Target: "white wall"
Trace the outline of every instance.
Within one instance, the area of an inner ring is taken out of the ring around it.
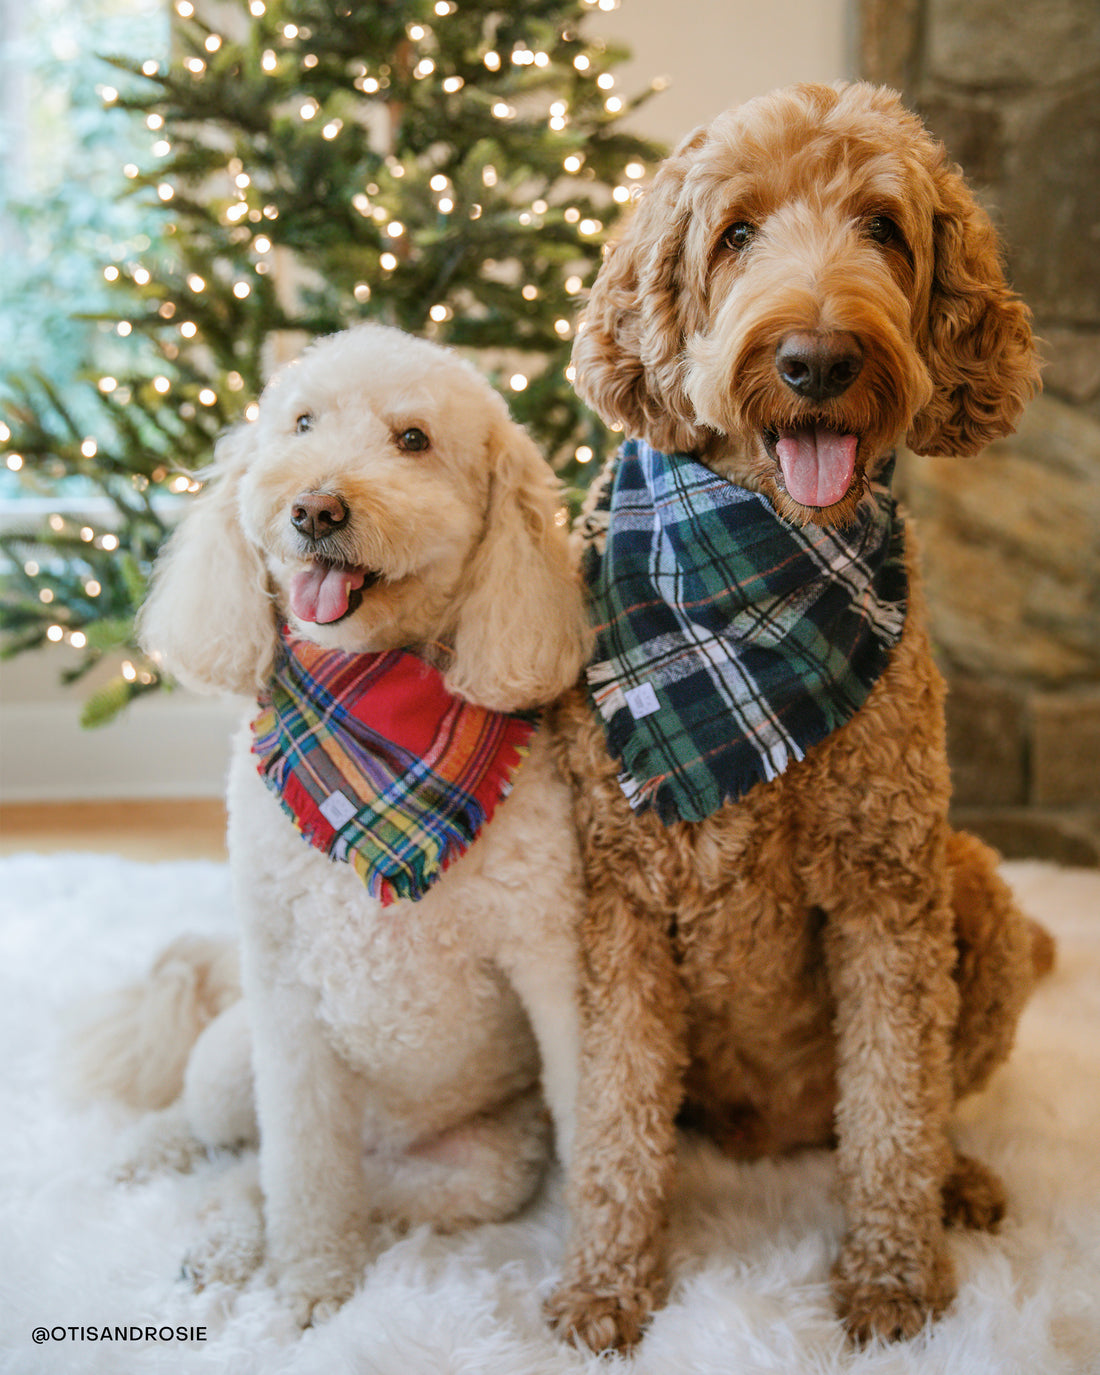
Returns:
[[[182,692],[142,699],[110,727],[84,732],[77,723],[86,685],[63,691],[56,683],[64,652],[55,650],[0,666],[0,797],[4,800],[115,798],[153,796],[219,796],[223,789],[228,739],[241,704],[194,698]],[[671,145],[724,108],[780,85],[803,80],[831,81],[848,75],[848,0],[643,0],[622,0],[617,11],[593,14],[586,29],[632,49],[632,60],[616,69],[617,91],[629,97],[662,75],[670,84],[633,117],[639,132]]]
[[[779,86],[801,81],[832,81],[849,76],[849,0],[620,0],[619,8],[608,14],[595,14],[585,28],[632,49],[632,60],[615,70],[618,91],[634,95],[659,75],[669,78],[669,88],[636,113],[638,131],[671,144],[724,109]]]

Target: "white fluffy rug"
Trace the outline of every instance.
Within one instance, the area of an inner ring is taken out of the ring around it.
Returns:
[[[1100,874],[1025,863],[1005,867],[1025,907],[1046,921],[1059,939],[1059,965],[1026,1012],[1013,1058],[984,1095],[964,1107],[959,1142],[1002,1172],[1011,1206],[999,1236],[952,1234],[961,1293],[943,1321],[907,1346],[851,1351],[830,1311],[826,1275],[842,1226],[828,1153],[739,1167],[698,1142],[685,1143],[673,1234],[674,1292],[634,1358],[600,1360],[560,1345],[544,1327],[539,1308],[560,1264],[566,1228],[558,1177],[553,1177],[538,1202],[516,1221],[442,1239],[423,1229],[396,1242],[367,1274],[352,1301],[327,1325],[299,1336],[258,1281],[240,1295],[217,1289],[195,1296],[177,1277],[181,1255],[199,1231],[196,1212],[221,1162],[130,1189],[108,1183],[107,1169],[119,1124],[105,1112],[76,1114],[60,1100],[50,1080],[59,1016],[72,999],[136,977],[168,938],[186,930],[230,930],[226,868],[202,863],[139,865],[104,856],[25,856],[0,861],[0,1021],[5,1035],[0,1118],[3,1228],[0,1239],[0,1368],[15,1375],[43,1372],[332,1375],[542,1375],[619,1370],[653,1375],[1085,1375],[1100,1372]],[[144,1340],[146,1328],[205,1329],[205,1340]],[[135,1341],[91,1341],[88,1328],[134,1328]],[[35,1328],[53,1329],[51,1340],[35,1344]]]

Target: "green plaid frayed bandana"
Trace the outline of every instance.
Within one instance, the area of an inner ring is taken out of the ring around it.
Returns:
[[[590,544],[585,563],[598,646],[587,674],[589,697],[604,721],[610,751],[621,764],[620,785],[634,810],[655,809],[663,822],[701,820],[763,780],[774,778],[857,712],[886,665],[904,625],[907,596],[903,528],[888,486],[890,471],[865,494],[853,523],[845,528],[793,527],[781,519],[764,496],[738,487],[687,455],[663,455],[639,440],[623,444],[603,501],[609,525],[605,549]]]

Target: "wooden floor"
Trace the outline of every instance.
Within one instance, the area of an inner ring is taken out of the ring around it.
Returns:
[[[72,850],[119,854],[128,858],[150,861],[200,858],[218,860],[225,859],[225,808],[221,800],[203,799],[157,800],[142,799],[88,802],[0,804],[0,855],[26,851],[45,853]]]

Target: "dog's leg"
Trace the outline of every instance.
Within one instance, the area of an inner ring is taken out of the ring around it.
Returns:
[[[567,1187],[573,1227],[563,1279],[546,1308],[558,1331],[596,1350],[632,1347],[665,1291],[664,1245],[675,1152],[675,1117],[680,1101],[685,1055],[685,999],[666,930],[631,903],[620,887],[605,880],[591,893],[582,936],[581,996],[583,1041],[575,1146]]]
[[[530,947],[517,944],[500,955],[500,961],[528,1016],[539,1047],[543,1094],[553,1116],[557,1157],[566,1167],[572,1156],[575,1133],[580,1051],[580,1019],[575,931],[571,928],[554,943],[544,937]],[[526,914],[525,919],[543,933],[548,930],[554,917],[537,911]],[[581,897],[576,894],[575,911],[581,910]]]
[[[1054,944],[1049,934],[1019,911],[1010,889],[996,872],[997,854],[966,832],[952,832],[948,838],[948,859],[953,885],[952,899],[958,955],[956,977],[960,990],[960,1008],[954,1043],[954,1089],[958,1098],[983,1087],[995,1068],[1007,1058],[1012,1046],[1019,1016],[1039,977],[1050,969],[1054,961]]]
[[[363,1079],[334,1051],[318,1015],[316,994],[300,985],[278,982],[272,969],[263,981],[251,981],[247,993],[254,1040],[254,1064],[260,1135],[260,1177],[265,1200],[264,1220],[269,1274],[302,1327],[326,1318],[351,1295],[362,1276],[368,1258],[369,1212],[361,1155],[366,1088]]]
[[[402,1228],[426,1225],[445,1233],[480,1224],[507,1220],[528,1202],[543,1178],[550,1152],[550,1125],[541,1094],[534,1088],[443,1132],[416,1142],[401,1152],[368,1153],[364,1160],[372,1212],[379,1220],[397,1223]]]
[[[838,1165],[849,1227],[833,1272],[834,1291],[845,1326],[856,1340],[909,1338],[950,1303],[956,1288],[943,1222],[944,1191],[953,1158],[946,1127],[952,1103],[951,1040],[957,1019],[958,991],[953,977],[954,928],[939,836],[933,833],[904,869],[879,867],[869,855],[846,887],[847,901],[832,913],[826,934],[829,974],[836,1004]]]

